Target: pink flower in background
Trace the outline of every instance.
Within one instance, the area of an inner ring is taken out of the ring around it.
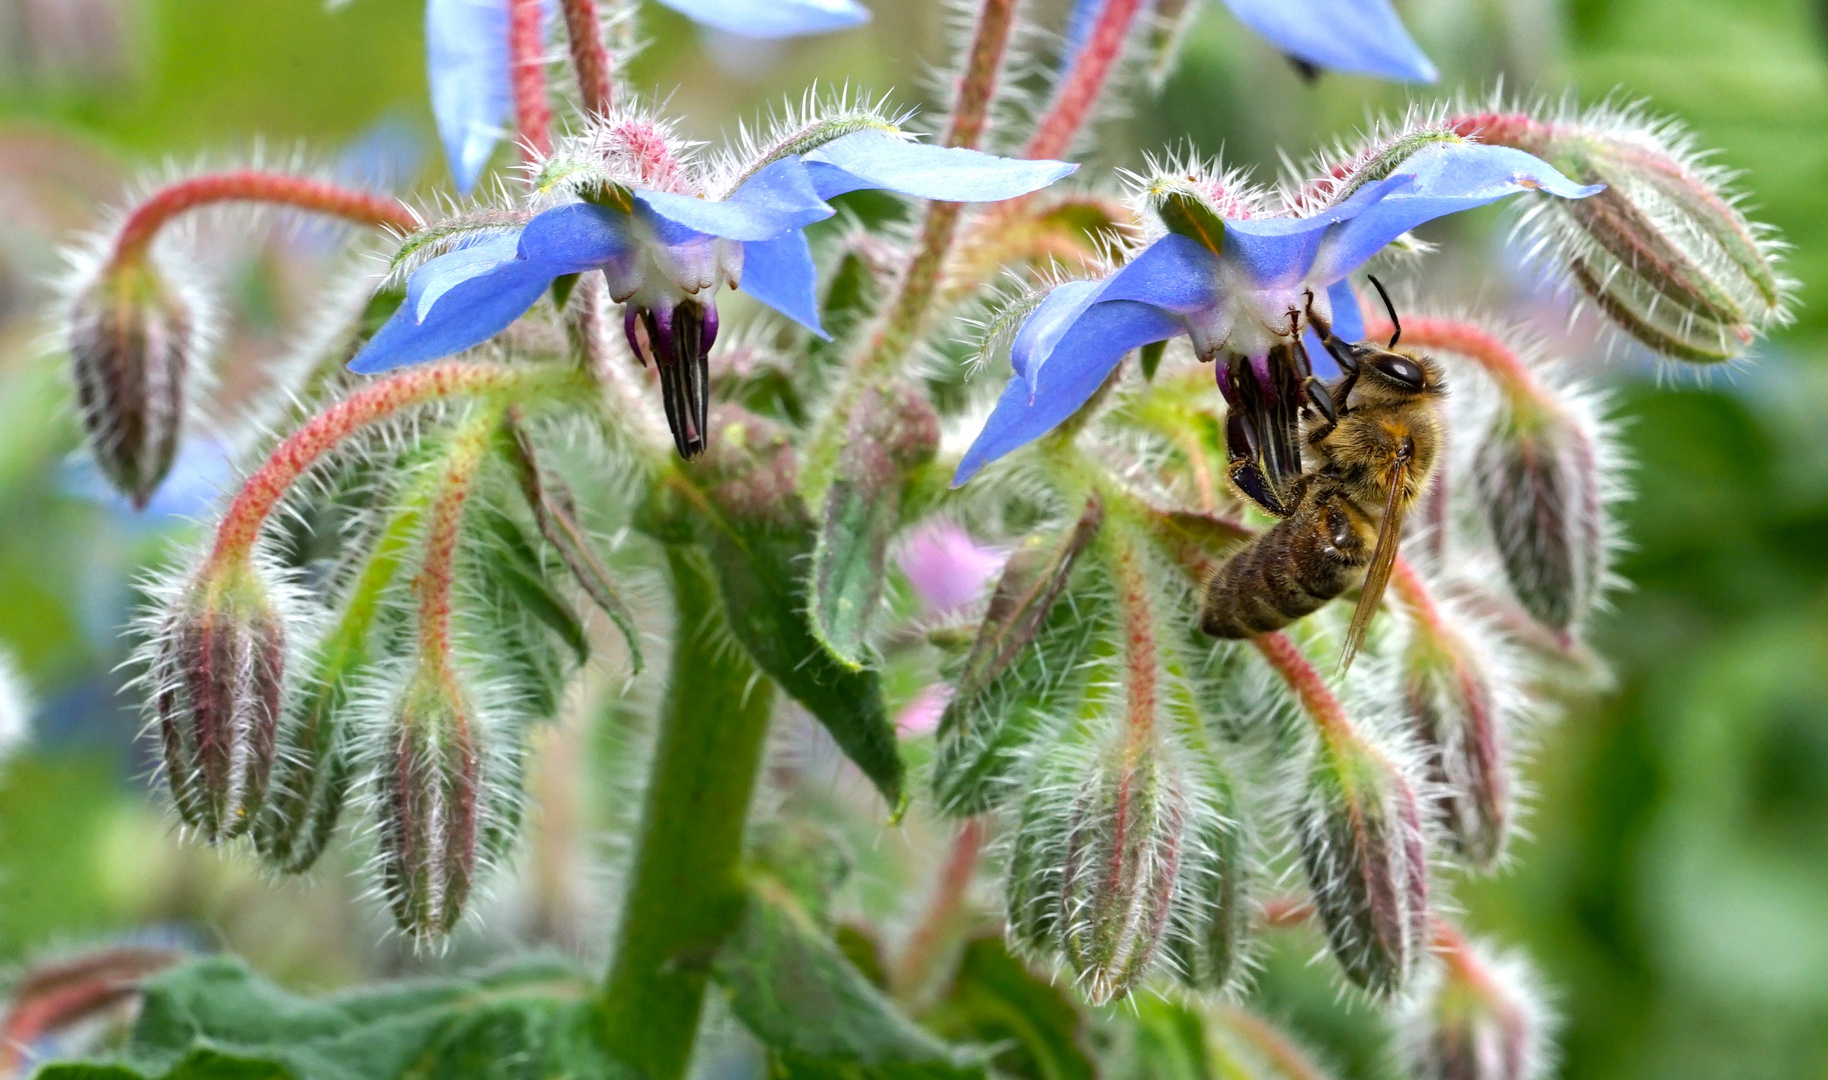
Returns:
[[[943,682],[935,682],[924,687],[897,712],[893,722],[899,734],[905,738],[932,734],[936,729],[953,692],[951,686]]]
[[[898,557],[900,567],[927,608],[934,613],[950,612],[980,599],[1007,559],[1007,551],[978,544],[965,529],[953,522],[936,520],[915,530],[904,544]]]

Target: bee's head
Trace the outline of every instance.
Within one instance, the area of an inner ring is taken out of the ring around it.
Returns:
[[[1358,372],[1356,389],[1360,396],[1393,403],[1420,396],[1441,394],[1445,388],[1442,370],[1437,363],[1422,354],[1405,350],[1386,349],[1370,343],[1358,343],[1347,347]]]

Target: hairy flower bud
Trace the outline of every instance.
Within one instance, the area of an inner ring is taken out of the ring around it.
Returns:
[[[200,333],[195,305],[142,258],[112,264],[77,292],[67,314],[65,336],[84,427],[100,471],[137,507],[143,508],[173,465],[187,407],[187,386],[198,363]]]
[[[1453,843],[1478,867],[1489,867],[1500,857],[1506,838],[1512,810],[1512,781],[1505,718],[1488,656],[1473,643],[1472,628],[1459,619],[1449,626],[1439,606],[1426,617],[1413,620],[1410,640],[1400,662],[1403,698],[1416,734],[1428,752],[1431,778],[1438,787],[1437,804]]]
[[[451,672],[424,663],[397,700],[376,768],[380,825],[378,833],[381,887],[401,929],[417,942],[440,940],[456,926],[478,872],[485,804],[483,730],[470,699]]]
[[[1185,780],[1163,760],[1160,747],[1136,748],[1118,745],[1101,754],[1073,796],[1067,821],[1059,897],[1060,942],[1089,999],[1100,1004],[1126,994],[1147,970],[1162,939],[1176,891],[1189,811]]]
[[[1769,228],[1749,221],[1738,207],[1726,170],[1707,164],[1680,127],[1630,110],[1601,107],[1585,114],[1540,121],[1514,116],[1486,115],[1461,119],[1457,126],[1488,141],[1503,142],[1539,155],[1579,183],[1605,183],[1607,189],[1586,200],[1538,199],[1528,225],[1552,249],[1593,303],[1626,333],[1665,356],[1706,364],[1738,357],[1758,334],[1787,321],[1792,284],[1776,268],[1779,245]]]
[[[1306,797],[1295,824],[1302,862],[1334,955],[1351,981],[1375,995],[1388,996],[1402,989],[1427,945],[1428,869],[1419,802],[1413,785],[1395,762],[1353,732],[1334,732],[1325,737],[1309,771]]]
[[[1553,404],[1513,400],[1501,411],[1480,447],[1474,464],[1476,487],[1508,579],[1521,605],[1544,624],[1563,633],[1577,628],[1597,599],[1605,582],[1612,529],[1605,510],[1608,497],[1603,436],[1586,400],[1567,394]]]
[[[173,600],[160,621],[152,658],[153,704],[161,736],[166,777],[179,815],[211,844],[246,833],[265,797],[274,763],[286,668],[286,628],[273,587],[249,560],[236,560],[220,566],[210,562]]]
[[[1526,963],[1516,955],[1495,955],[1481,945],[1467,941],[1454,928],[1437,923],[1435,947],[1441,961],[1429,984],[1402,1018],[1402,1046],[1413,1076],[1426,1080],[1534,1080],[1547,1074],[1546,1035],[1549,1019]]]

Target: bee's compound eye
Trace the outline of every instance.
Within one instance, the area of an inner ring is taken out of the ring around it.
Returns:
[[[1373,363],[1380,374],[1409,389],[1420,390],[1425,386],[1426,376],[1420,365],[1408,358],[1396,353],[1382,353]]]

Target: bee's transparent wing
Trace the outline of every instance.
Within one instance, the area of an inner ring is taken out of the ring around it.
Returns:
[[[1410,467],[1407,455],[1402,455],[1393,465],[1384,511],[1377,539],[1339,660],[1338,670],[1342,673],[1349,667],[1362,644],[1370,624],[1381,606],[1381,601],[1394,565],[1407,506],[1402,497],[1409,480]]]

